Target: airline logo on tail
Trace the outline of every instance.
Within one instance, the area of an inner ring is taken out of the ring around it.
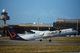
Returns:
[[[14,32],[10,32],[10,30],[7,30],[11,38],[12,38],[16,37],[16,33]]]

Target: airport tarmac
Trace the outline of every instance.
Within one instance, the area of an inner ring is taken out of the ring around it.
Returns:
[[[60,45],[73,44],[80,44],[80,42],[65,42],[53,41],[51,42],[45,41],[39,42],[41,41],[24,41],[12,40],[7,40],[9,41],[5,40],[6,41],[2,40],[4,41],[0,40],[0,45]]]
[[[80,44],[80,42],[72,42],[60,41],[53,41],[52,39],[52,42],[50,42],[47,40],[40,41],[38,40],[29,41],[19,40],[11,40],[7,39],[9,40],[4,39],[0,39],[0,45],[62,45],[75,44]]]

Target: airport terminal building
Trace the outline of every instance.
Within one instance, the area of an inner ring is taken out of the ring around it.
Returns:
[[[56,30],[68,28],[73,28],[79,31],[78,33],[80,34],[80,19],[63,19],[59,18],[55,21],[57,22],[53,22],[53,25],[45,24],[35,24],[31,23],[21,24],[11,24],[13,25],[8,24],[4,25],[7,27],[8,26],[13,26],[13,27],[15,31],[15,32],[20,33],[24,33],[26,31],[30,32],[30,30],[52,30],[50,31],[55,30]],[[0,30],[3,30],[2,25],[0,25]],[[6,28],[5,29],[6,31]]]
[[[55,29],[52,24],[48,25],[50,24],[35,24],[31,23],[28,23],[24,24],[6,24],[5,26],[5,30],[7,30],[8,25],[9,27],[13,27],[13,29],[14,29],[16,33],[25,33],[25,31],[31,32],[31,30],[43,30],[41,31],[48,30],[55,30]],[[0,30],[4,30],[1,24],[0,27],[1,27]]]

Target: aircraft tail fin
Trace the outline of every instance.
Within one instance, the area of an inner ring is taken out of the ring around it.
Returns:
[[[14,27],[8,27],[7,32],[10,37],[10,39],[14,40],[18,40],[21,39],[19,40],[23,39],[17,34],[13,28]]]

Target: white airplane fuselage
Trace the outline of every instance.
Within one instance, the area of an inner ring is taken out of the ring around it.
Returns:
[[[49,38],[57,36],[61,36],[74,34],[78,32],[77,31],[71,28],[67,29],[60,30],[50,31],[43,31],[31,30],[32,31],[36,33],[28,34],[29,33],[21,34],[16,34],[16,36],[11,37],[11,39],[18,40],[34,40],[38,39]],[[11,33],[8,31],[10,35],[10,37],[12,33]]]

